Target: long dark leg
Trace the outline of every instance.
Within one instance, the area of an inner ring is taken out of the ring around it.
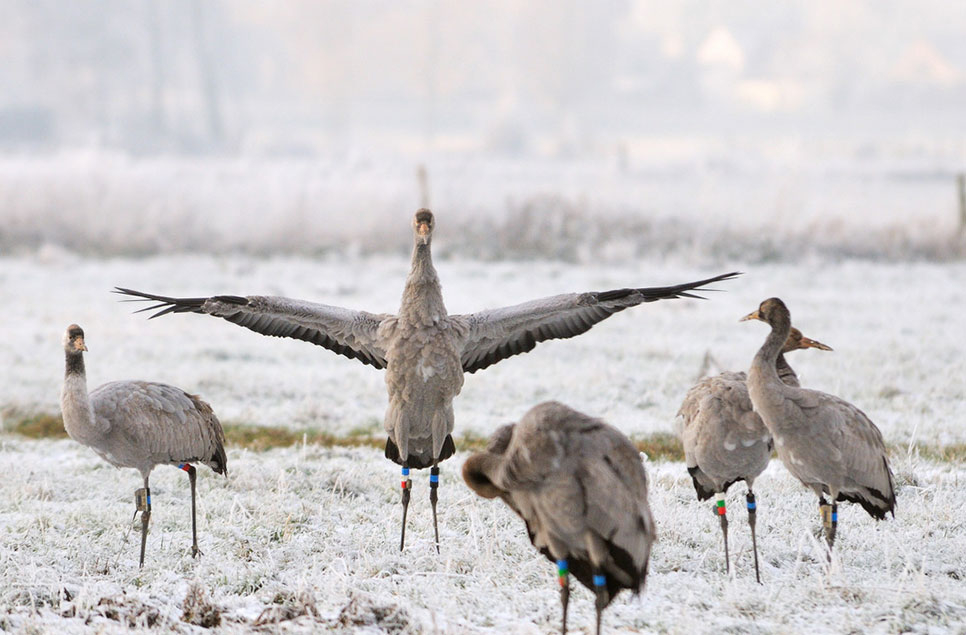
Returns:
[[[830,552],[833,547],[837,531],[838,514],[837,513],[837,502],[834,502],[830,505],[826,505],[823,511],[823,522],[826,533],[826,537]]]
[[[834,532],[832,520],[833,512],[833,506],[828,503],[823,496],[819,499],[820,513],[824,532],[829,550],[828,553],[828,560],[831,564],[831,552],[834,539]]]
[[[730,571],[730,559],[728,545],[728,532],[727,534],[728,522],[726,513],[725,492],[716,493],[715,500],[714,513],[718,516],[723,534],[726,560],[726,572]]]
[[[561,559],[557,561],[558,573],[558,580],[560,587],[560,594],[562,606],[562,634],[566,635],[567,629],[567,612],[569,601],[570,590],[569,583],[569,574],[568,563],[566,559]]]
[[[749,488],[746,498],[746,502],[748,513],[748,520],[750,528],[753,545],[754,560],[755,566],[756,580],[760,585],[759,562],[756,538],[756,499],[753,491]]]
[[[403,509],[401,535],[400,552],[404,549],[407,512],[411,494],[411,489],[410,468],[404,465],[401,469],[402,479],[401,483],[402,491],[402,501]]]
[[[185,463],[178,467],[188,473],[191,490],[191,505],[192,527],[192,536],[193,542],[192,553],[192,557],[196,557],[199,555],[203,555],[198,546],[197,538],[196,519],[196,468],[189,464]]]
[[[430,499],[432,511],[435,537],[436,548],[438,555],[440,552],[440,546],[437,516],[437,509],[439,478],[439,470],[438,465],[434,463],[431,469],[430,478]]]
[[[143,568],[146,544],[146,539],[151,512],[151,499],[148,476],[144,476],[144,487],[135,491],[135,497],[136,509],[135,516],[140,510],[142,521],[142,529],[139,568]]]
[[[596,570],[593,577],[593,581],[595,589],[596,599],[595,605],[596,611],[596,634],[600,635],[601,631],[601,621],[603,609],[607,606],[609,600],[606,585],[606,577],[601,570]]]

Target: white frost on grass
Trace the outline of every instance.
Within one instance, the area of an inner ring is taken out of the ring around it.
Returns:
[[[154,626],[182,632],[200,632],[184,621],[187,595],[218,618],[222,632],[241,632],[258,625],[304,633],[324,629],[386,632],[551,633],[559,627],[559,600],[553,567],[529,545],[522,522],[501,503],[475,497],[458,478],[464,452],[444,464],[440,494],[441,556],[433,548],[427,472],[417,472],[405,552],[398,552],[400,510],[396,468],[374,450],[299,446],[259,453],[231,449],[227,480],[203,468],[199,482],[199,542],[204,555],[194,561],[190,555],[190,489],[182,472],[160,467],[152,477],[153,511],[144,570],[137,569],[140,521],[131,522],[134,489],[141,484],[135,471],[110,469],[89,450],[69,441],[37,441],[7,438],[0,441],[0,607],[0,628],[17,631],[121,632],[128,626]],[[659,532],[646,588],[640,599],[623,592],[605,613],[605,632],[946,632],[960,631],[966,624],[966,502],[962,498],[963,468],[901,458],[896,463],[899,491],[898,518],[876,523],[857,506],[842,505],[834,571],[828,575],[816,535],[820,523],[816,500],[775,461],[756,483],[759,506],[758,530],[763,586],[755,583],[741,484],[730,493],[732,576],[725,575],[720,530],[709,503],[697,503],[683,463],[649,463],[650,497]],[[589,632],[594,620],[592,594],[575,585],[569,621],[575,632]]]
[[[160,467],[151,478],[155,501],[145,569],[137,570],[139,523],[130,523],[138,474],[113,469],[71,441],[30,441],[6,437],[0,446],[0,628],[18,631],[117,631],[150,624],[184,632],[202,629],[184,622],[186,595],[194,623],[217,613],[224,631],[247,631],[260,624],[307,632],[321,629],[414,632],[552,632],[558,628],[559,604],[552,566],[531,549],[521,522],[500,503],[474,497],[458,478],[464,452],[443,464],[440,514],[443,554],[434,551],[426,472],[417,472],[406,552],[398,553],[399,517],[398,469],[377,451],[299,447],[256,453],[229,448],[229,479],[200,470],[200,560],[190,559],[189,483],[180,471]],[[630,435],[671,430],[675,411],[708,350],[727,368],[745,368],[766,334],[764,324],[736,322],[771,294],[784,297],[803,332],[836,348],[834,353],[803,351],[792,358],[804,385],[839,394],[866,411],[891,443],[964,441],[966,343],[960,335],[966,302],[966,264],[867,263],[845,261],[754,267],[705,301],[677,300],[629,309],[573,340],[540,344],[535,350],[469,377],[455,404],[457,434],[486,435],[540,401],[554,398],[611,422]],[[89,383],[138,378],[166,381],[203,394],[224,421],[319,429],[338,435],[367,430],[380,435],[386,393],[381,372],[302,342],[267,338],[212,317],[178,314],[149,322],[107,293],[114,284],[185,297],[217,293],[279,294],[374,311],[395,311],[409,263],[403,258],[321,259],[182,257],[90,261],[51,251],[44,256],[0,260],[0,293],[5,311],[0,363],[7,371],[0,386],[3,409],[57,411],[63,372],[62,331],[73,321],[85,326]],[[640,601],[625,593],[605,612],[606,631],[721,632],[961,631],[966,623],[966,510],[962,495],[964,468],[918,462],[914,453],[893,458],[900,488],[898,518],[877,524],[855,506],[842,506],[836,569],[828,576],[814,533],[819,525],[816,500],[775,462],[756,483],[764,586],[755,585],[740,486],[731,494],[733,579],[724,575],[720,531],[707,505],[696,502],[684,465],[649,462],[652,506],[660,529],[647,588]],[[606,266],[442,260],[438,265],[450,311],[469,312],[562,292],[674,283],[722,272],[645,262]],[[573,595],[571,625],[586,630],[593,624],[593,597],[582,588]]]
[[[738,280],[717,284],[706,300],[663,301],[625,310],[574,339],[541,343],[536,349],[469,376],[455,402],[456,433],[484,436],[541,400],[559,399],[580,410],[613,420],[629,436],[671,430],[675,412],[709,350],[725,369],[745,370],[768,331],[765,324],[737,322],[768,296],[781,296],[790,307],[795,324],[807,335],[834,347],[835,352],[799,351],[789,358],[806,386],[836,394],[864,409],[892,444],[966,442],[966,338],[962,337],[962,317],[966,312],[966,263],[873,263],[854,261],[752,266],[737,264],[712,270],[675,267],[651,261],[594,267],[542,262],[485,263],[445,259],[437,263],[449,311],[467,313],[566,292],[671,284],[737,269],[746,271]],[[396,312],[409,264],[404,258],[297,259],[220,258],[207,256],[101,260],[0,258],[0,297],[5,299],[0,361],[9,372],[0,384],[0,404],[9,409],[58,411],[63,371],[62,332],[73,321],[86,328],[90,387],[119,378],[169,382],[207,398],[223,421],[317,429],[336,435],[361,432],[381,435],[386,396],[382,372],[304,342],[265,337],[214,317],[172,314],[152,321],[130,312],[144,304],[122,303],[108,291],[116,285],[174,296],[225,294],[281,295],[376,312]]]

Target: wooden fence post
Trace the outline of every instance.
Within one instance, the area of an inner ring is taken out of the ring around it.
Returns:
[[[959,208],[959,233],[962,235],[966,234],[966,173],[961,172],[957,176]]]

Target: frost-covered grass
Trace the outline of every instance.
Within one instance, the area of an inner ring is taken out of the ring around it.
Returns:
[[[575,339],[542,343],[533,351],[468,376],[455,406],[458,434],[484,437],[540,400],[556,399],[616,422],[630,436],[669,431],[677,407],[709,351],[724,369],[745,369],[767,333],[765,324],[737,322],[767,296],[782,296],[802,332],[833,347],[835,352],[801,351],[789,357],[805,385],[837,394],[864,409],[892,444],[966,442],[966,339],[960,336],[966,307],[966,264],[822,262],[760,266],[737,263],[711,270],[642,261],[625,265],[582,266],[556,263],[444,260],[437,263],[448,308],[454,314],[501,306],[557,293],[683,282],[736,268],[747,272],[740,279],[718,285],[707,301],[677,300],[644,305],[617,314]],[[335,435],[380,434],[386,401],[382,372],[304,342],[263,337],[214,317],[172,314],[152,321],[130,312],[140,304],[122,303],[108,291],[115,285],[172,295],[275,294],[378,312],[395,312],[409,266],[405,258],[287,259],[192,257],[92,260],[54,254],[47,258],[0,259],[0,295],[4,300],[4,335],[0,340],[0,359],[10,371],[0,386],[0,405],[24,412],[57,412],[63,372],[62,333],[74,321],[86,329],[88,346],[87,367],[91,387],[115,379],[145,379],[168,382],[202,394],[224,421],[318,430]]]
[[[646,630],[677,632],[959,632],[966,624],[966,507],[962,495],[966,466],[917,459],[915,445],[966,441],[966,343],[960,335],[966,304],[966,264],[805,261],[798,264],[732,265],[747,272],[704,302],[685,300],[646,305],[618,314],[576,339],[541,344],[532,352],[470,376],[455,403],[457,434],[484,436],[541,400],[559,399],[637,436],[670,431],[675,410],[709,352],[726,368],[745,368],[765,335],[764,324],[736,322],[770,294],[783,296],[803,332],[836,348],[834,353],[803,351],[791,359],[805,385],[833,392],[859,405],[881,427],[888,442],[910,450],[892,456],[899,486],[898,518],[877,524],[856,506],[842,509],[837,564],[828,576],[814,534],[819,524],[816,501],[775,462],[756,484],[764,586],[755,585],[739,485],[731,496],[734,578],[724,576],[719,529],[706,504],[696,502],[683,464],[650,462],[651,502],[660,530],[647,589],[639,601],[624,593],[604,615],[607,632]],[[120,630],[131,624],[193,630],[183,619],[240,631],[278,620],[294,630],[353,628],[369,623],[382,630],[466,632],[552,632],[559,624],[558,598],[551,564],[535,556],[520,522],[501,503],[475,498],[458,478],[464,452],[443,464],[440,513],[443,554],[433,550],[426,473],[417,473],[406,552],[398,553],[398,470],[376,450],[300,445],[258,453],[229,447],[229,479],[200,470],[200,560],[190,559],[189,484],[179,471],[160,467],[153,476],[154,512],[145,569],[137,570],[138,523],[130,523],[138,474],[113,469],[73,441],[36,441],[0,436],[0,627],[15,630]],[[296,258],[196,257],[90,260],[49,249],[35,256],[0,259],[0,294],[5,307],[0,362],[8,371],[0,385],[2,411],[57,412],[63,369],[62,332],[71,321],[87,331],[89,383],[130,377],[166,381],[200,393],[226,422],[324,431],[334,435],[379,434],[386,397],[381,372],[304,343],[265,338],[215,318],[193,315],[168,316],[149,322],[107,292],[114,285],[185,296],[218,293],[280,294],[373,311],[395,311],[409,264],[403,257]],[[695,268],[649,261],[599,265],[442,259],[437,263],[450,311],[469,312],[563,292],[679,282],[731,269]],[[593,622],[592,595],[581,588],[572,599],[572,627],[589,629]]]
[[[0,441],[0,496],[4,502],[0,517],[0,627],[12,630],[121,631],[127,626],[153,626],[187,632],[195,629],[185,619],[238,631],[279,621],[296,632],[370,625],[370,632],[552,632],[558,627],[559,605],[553,567],[529,546],[522,523],[499,502],[476,498],[457,478],[464,454],[444,464],[440,506],[441,556],[433,548],[426,473],[417,474],[406,551],[399,553],[397,470],[372,449],[325,449],[309,445],[263,452],[230,451],[228,479],[204,470],[199,482],[199,539],[204,555],[195,561],[190,556],[189,488],[182,472],[160,467],[151,479],[154,506],[145,567],[138,571],[139,522],[131,522],[133,491],[141,482],[134,470],[115,470],[72,441],[32,441],[7,438]],[[683,463],[650,464],[650,500],[660,530],[646,590],[640,599],[624,592],[605,613],[606,632],[959,632],[966,622],[966,505],[961,494],[966,471],[962,466],[937,465],[899,457],[895,463],[899,492],[898,518],[876,523],[857,507],[842,507],[836,564],[829,575],[815,533],[820,525],[814,498],[775,462],[757,483],[763,586],[754,582],[749,536],[738,490],[731,494],[732,577],[725,574],[719,529],[708,504],[696,502]],[[571,599],[571,627],[589,633],[593,623],[593,599],[582,587]]]

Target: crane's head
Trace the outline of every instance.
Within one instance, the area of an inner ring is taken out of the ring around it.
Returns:
[[[500,488],[493,480],[501,469],[502,456],[506,451],[510,443],[516,424],[507,424],[502,426],[493,433],[485,450],[471,455],[464,464],[462,471],[463,478],[473,491],[485,498],[493,498],[506,495],[505,491]]]
[[[466,483],[475,493],[484,498],[494,498],[507,493],[494,483],[493,478],[500,468],[500,456],[486,451],[472,454],[464,463],[462,470],[462,475]]]
[[[764,301],[759,305],[758,309],[740,319],[740,321],[755,320],[759,320],[772,325],[782,317],[786,319],[790,319],[790,313],[786,306],[781,299],[774,297]]]
[[[78,354],[88,350],[85,344],[83,328],[75,324],[71,324],[65,332],[63,340],[65,350],[67,353]]]
[[[782,352],[789,352],[795,350],[800,350],[810,348],[814,348],[826,351],[832,351],[832,348],[822,343],[804,336],[799,329],[792,327],[788,337],[782,349]]]
[[[434,228],[434,218],[432,212],[426,208],[421,208],[415,213],[413,223],[415,238],[417,244],[429,244]]]

